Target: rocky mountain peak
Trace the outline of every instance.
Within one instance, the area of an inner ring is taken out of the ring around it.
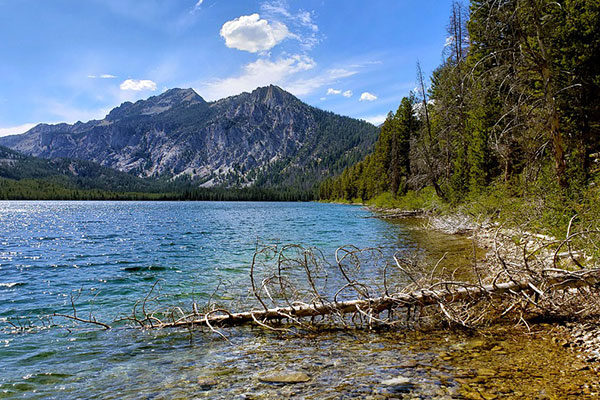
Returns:
[[[184,89],[178,88],[173,88],[168,90],[159,95],[150,98],[146,101],[150,101],[153,99],[157,100],[161,102],[169,101],[192,102],[204,102],[206,101],[191,88]]]
[[[264,104],[270,107],[277,105],[281,105],[288,104],[294,102],[300,102],[297,98],[288,92],[277,86],[273,85],[268,85],[270,86],[260,87],[251,92],[250,97],[253,101],[259,103]]]
[[[106,118],[109,120],[115,120],[131,116],[146,115],[152,115],[159,114],[177,107],[188,107],[195,104],[204,104],[207,102],[191,88],[186,89],[174,88],[164,92],[159,95],[153,96],[145,100],[139,100],[134,103],[130,102],[125,102],[111,111]]]

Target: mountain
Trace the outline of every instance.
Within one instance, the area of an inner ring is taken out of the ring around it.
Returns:
[[[277,86],[268,86],[213,102],[207,102],[192,89],[171,89],[159,95],[132,103],[127,101],[114,109],[102,120],[94,120],[84,123],[49,125],[41,123],[24,134],[0,138],[0,144],[26,154],[50,159],[63,158],[87,160],[141,177],[176,177],[189,179],[201,186],[245,187],[250,186],[267,188],[292,187],[311,191],[323,178],[337,174],[366,155],[372,148],[379,130],[369,123],[323,111],[308,105]]]
[[[0,178],[17,181],[28,180],[37,180],[54,183],[63,187],[84,190],[93,189],[114,191],[147,192],[162,190],[161,183],[157,181],[142,179],[127,173],[119,171],[88,161],[59,158],[51,160],[25,155],[0,145]]]

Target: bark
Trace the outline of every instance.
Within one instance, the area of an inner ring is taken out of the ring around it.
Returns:
[[[385,310],[438,304],[442,305],[488,297],[495,297],[523,292],[540,296],[544,296],[544,292],[539,288],[546,288],[552,290],[560,290],[597,285],[600,281],[600,270],[589,270],[582,274],[567,273],[561,271],[541,282],[535,282],[531,280],[515,281],[482,286],[459,282],[441,283],[446,288],[439,290],[420,289],[409,293],[399,293],[381,297],[338,302],[325,302],[301,305],[294,307],[282,307],[237,313],[233,313],[223,310],[216,310],[208,314],[157,325],[156,327],[180,327],[193,325],[224,326],[231,326],[256,323],[260,324],[272,321],[339,314],[351,314],[356,313],[367,314],[374,317]],[[223,315],[211,315],[219,312]]]

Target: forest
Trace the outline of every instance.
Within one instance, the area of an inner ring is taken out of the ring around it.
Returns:
[[[554,233],[564,230],[573,215],[578,215],[581,222],[589,223],[598,215],[600,144],[600,4],[597,0],[508,0],[498,1],[472,0],[469,5],[453,2],[447,27],[448,35],[442,62],[427,80],[418,62],[416,66],[416,92],[403,98],[397,110],[388,114],[373,153],[344,171],[340,176],[324,181],[319,190],[320,199],[410,208],[430,207],[440,209],[465,205],[465,209],[495,215],[511,209],[513,218],[532,221]]]

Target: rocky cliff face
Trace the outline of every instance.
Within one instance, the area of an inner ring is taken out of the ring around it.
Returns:
[[[191,89],[171,89],[160,95],[133,103],[127,102],[114,109],[102,120],[95,120],[84,123],[50,125],[40,124],[24,134],[0,138],[0,144],[27,154],[47,158],[61,157],[88,160],[142,177],[173,176],[188,176],[204,186],[224,185],[229,186],[283,186],[294,185],[306,188],[328,175],[339,172],[345,166],[363,157],[372,147],[377,135],[377,128],[365,122],[325,112],[309,106],[276,86],[270,86],[209,103]]]

